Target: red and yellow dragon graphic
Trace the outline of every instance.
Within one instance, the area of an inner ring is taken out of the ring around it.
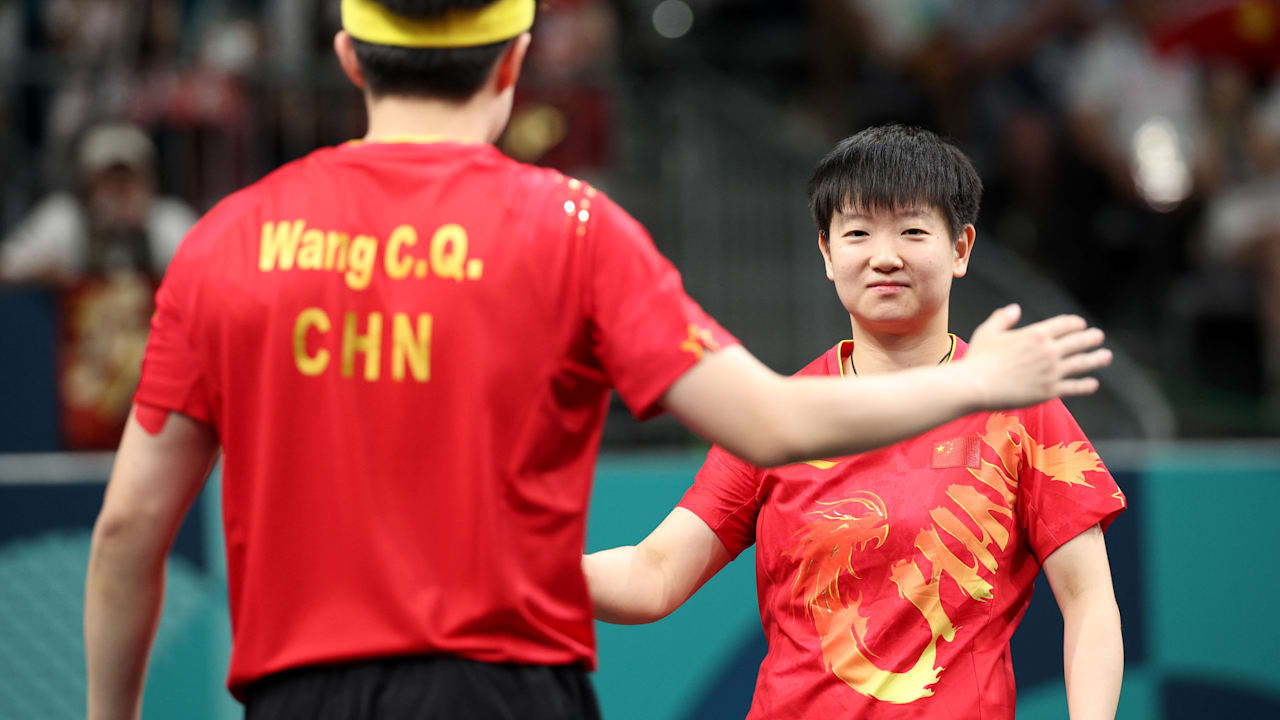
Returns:
[[[869,617],[861,613],[862,593],[841,593],[839,581],[844,574],[859,580],[854,567],[855,554],[879,548],[887,541],[891,522],[884,501],[874,493],[861,489],[840,500],[819,503],[823,506],[809,514],[817,516],[797,532],[798,543],[785,553],[800,562],[791,596],[802,600],[820,636],[824,665],[855,691],[888,703],[909,703],[928,696],[946,668],[937,664],[937,641],[954,639],[956,629],[941,602],[940,591],[944,577],[950,578],[968,598],[981,603],[993,598],[992,578],[999,568],[991,546],[1003,551],[1010,541],[1009,528],[999,518],[1011,521],[1022,467],[1036,468],[1052,480],[1091,487],[1083,473],[1103,469],[1100,458],[1084,441],[1047,447],[1038,443],[1016,417],[993,412],[980,438],[990,452],[968,471],[981,485],[953,484],[946,488],[947,502],[929,512],[930,523],[916,534],[913,557],[896,560],[890,567],[890,578],[899,589],[899,596],[915,607],[929,627],[930,638],[907,671],[894,672],[877,665],[875,652],[867,645]],[[943,542],[943,532],[963,546],[961,559]],[[982,485],[995,492],[993,496],[981,490]],[[926,579],[919,559],[930,572]],[[970,521],[963,522],[955,509]]]

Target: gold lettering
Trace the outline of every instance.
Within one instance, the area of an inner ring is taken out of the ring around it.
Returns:
[[[1017,418],[1000,413],[992,413],[989,417],[986,427],[982,435],[984,442],[995,451],[1001,462],[1001,469],[1006,477],[1018,477],[1020,473],[1023,447],[1023,440],[1026,436],[1025,429]]]
[[[366,235],[359,235],[352,241],[349,256],[349,268],[344,276],[349,287],[355,290],[365,289],[369,285],[376,256],[377,246],[376,238]]]
[[[440,227],[434,234],[431,241],[430,256],[431,265],[436,275],[443,278],[451,278],[461,282],[465,276],[465,267],[468,249],[468,237],[464,228],[460,225],[451,223]]]
[[[1007,474],[1002,468],[982,459],[981,466],[978,470],[971,469],[967,470],[973,477],[1000,494],[1006,505],[1011,506],[1016,502],[1016,490],[1018,483],[1017,479]]]
[[[379,376],[382,322],[382,314],[375,312],[369,314],[366,334],[358,335],[356,312],[345,313],[342,349],[342,365],[341,372],[344,377],[353,377],[354,373],[355,355],[358,351],[365,354],[363,375],[366,381],[376,381]]]
[[[426,383],[430,376],[430,348],[433,318],[430,314],[422,313],[417,316],[416,333],[406,313],[396,313],[393,317],[392,376],[395,381],[404,380],[406,360],[415,380]]]
[[[975,541],[984,548],[994,541],[1000,550],[1004,550],[1009,540],[1009,530],[995,517],[996,513],[1012,519],[1012,510],[993,500],[970,485],[957,484],[948,487],[948,496],[953,499],[960,508],[965,511],[982,532],[982,538]],[[990,568],[994,573],[996,569],[993,558]]]
[[[329,231],[326,236],[325,270],[336,270],[340,272],[345,270],[349,236],[345,233],[334,231]]]
[[[302,245],[297,258],[297,265],[299,269],[312,270],[322,269],[325,239],[323,231],[312,228],[305,231],[302,235]]]
[[[916,546],[933,566],[933,573],[936,579],[940,572],[950,576],[962,590],[971,597],[978,600],[987,600],[993,597],[993,586],[978,574],[977,565],[969,566],[954,555],[943,543],[936,528],[929,528],[918,533],[916,540]]]
[[[288,270],[292,268],[299,241],[305,226],[305,221],[301,219],[292,222],[284,221],[277,223],[265,222],[262,227],[260,247],[259,269],[264,272],[275,269]]]
[[[388,276],[394,279],[402,279],[407,277],[412,270],[414,265],[412,257],[400,258],[400,250],[402,245],[412,246],[417,244],[418,239],[416,231],[411,225],[400,225],[394,229],[388,240],[384,260],[385,269]]]
[[[315,327],[321,334],[329,332],[331,325],[328,315],[322,310],[318,308],[307,308],[300,313],[295,323],[293,337],[293,348],[295,363],[298,369],[302,374],[310,376],[318,375],[326,369],[330,356],[329,351],[323,348],[318,349],[314,356],[307,355],[307,335],[310,328]]]

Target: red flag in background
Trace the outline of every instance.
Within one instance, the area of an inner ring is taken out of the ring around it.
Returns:
[[[1205,59],[1233,62],[1252,72],[1264,74],[1280,68],[1280,0],[1222,0],[1212,2],[1190,3],[1188,12],[1179,13],[1152,33],[1152,40],[1162,54],[1186,52]]]

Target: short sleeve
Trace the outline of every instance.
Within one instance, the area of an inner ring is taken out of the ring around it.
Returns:
[[[1060,546],[1096,524],[1105,529],[1126,507],[1126,498],[1079,426],[1060,400],[1054,400],[1031,409],[1023,450],[1024,460],[1019,487],[1021,514],[1020,519],[1036,557],[1042,562]]]
[[[692,512],[700,518],[714,531],[734,559],[744,550],[754,544],[756,521],[761,502],[760,481],[761,473],[757,468],[737,458],[716,445],[710,451],[706,460],[696,476],[694,485],[686,492],[678,505]]]
[[[661,412],[660,400],[672,383],[701,359],[703,354],[738,342],[686,295],[678,270],[658,252],[644,228],[610,200],[597,192],[591,206],[589,232],[590,256],[587,303],[594,352],[616,390],[636,418],[645,419]]]
[[[197,265],[180,249],[169,267],[156,296],[156,309],[151,321],[151,328],[143,361],[140,382],[135,397],[136,402],[182,413],[204,423],[214,424],[213,394],[204,359],[193,344],[194,328],[193,299],[197,292]]]

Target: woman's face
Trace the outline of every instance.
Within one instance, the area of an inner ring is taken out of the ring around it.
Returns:
[[[951,238],[946,220],[937,208],[926,206],[891,209],[872,208],[838,212],[832,217],[829,240],[818,239],[828,278],[833,281],[842,303],[856,323],[870,332],[900,334],[921,330],[947,308],[952,279],[965,275],[974,237],[973,225],[964,226],[958,238]]]

